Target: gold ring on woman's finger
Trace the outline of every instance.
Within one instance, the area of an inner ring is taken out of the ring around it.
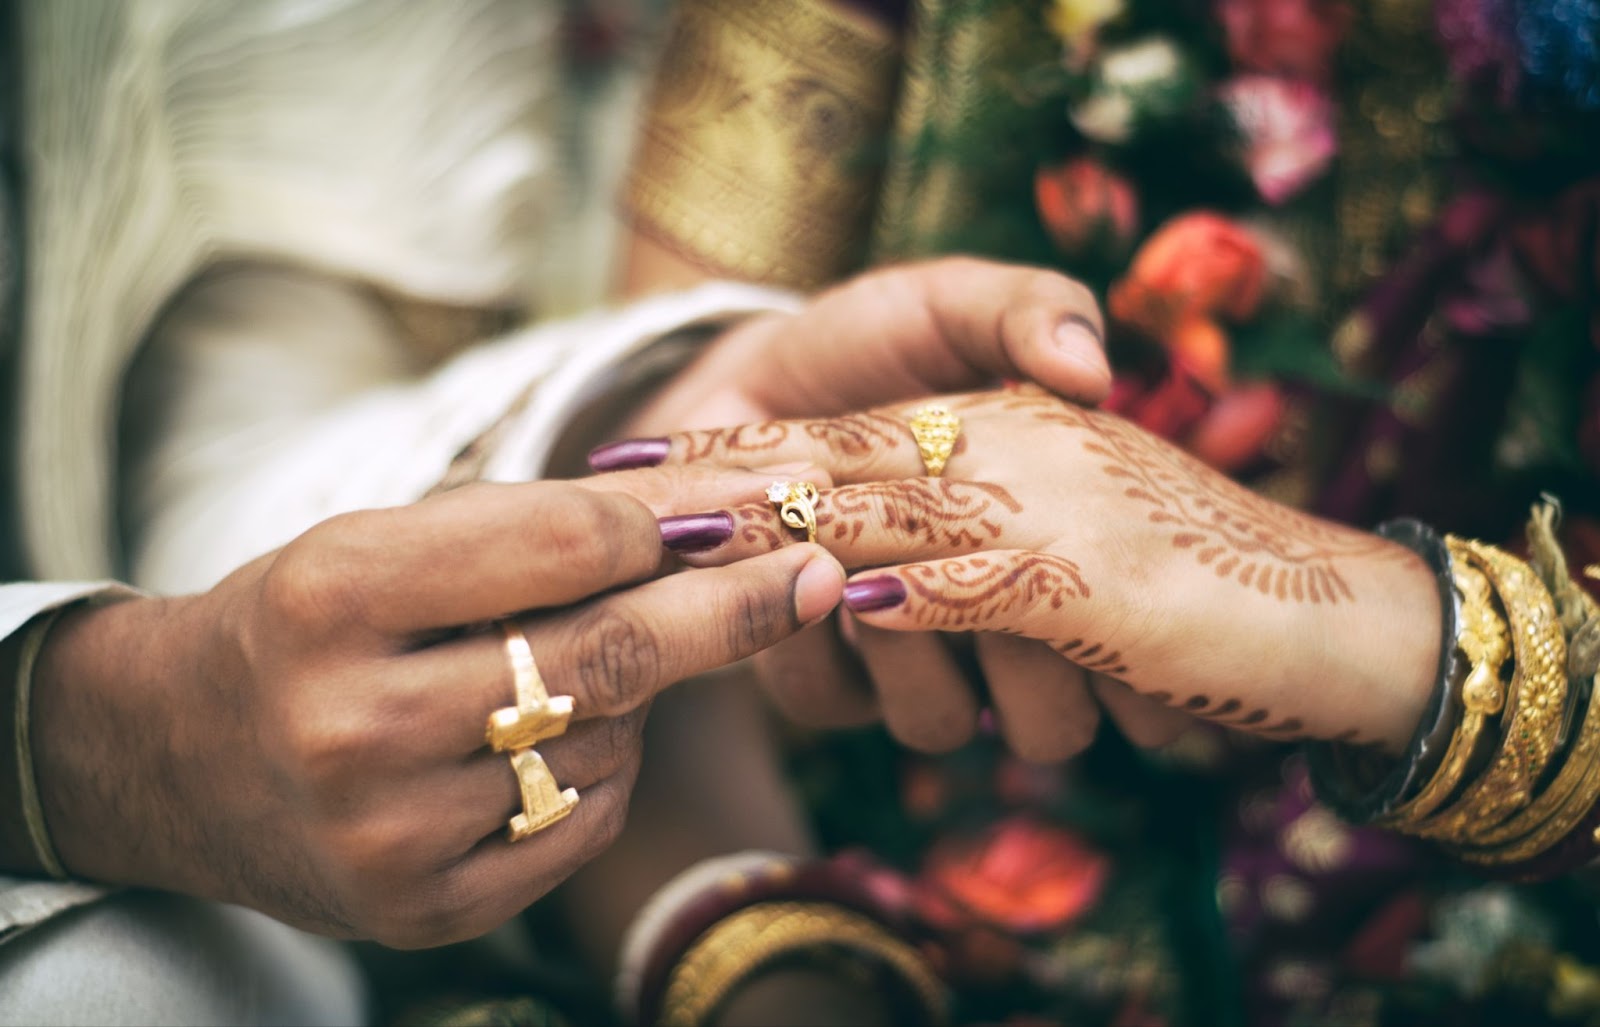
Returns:
[[[962,427],[961,419],[943,405],[927,405],[914,412],[907,421],[925,468],[927,476],[936,478],[941,475],[952,452]]]
[[[815,542],[817,534],[816,504],[820,495],[814,485],[806,481],[792,482],[777,481],[768,487],[766,494],[768,501],[778,508],[780,519],[789,527],[804,531],[808,542]]]
[[[507,830],[508,839],[514,844],[548,827],[567,816],[579,803],[579,794],[575,788],[561,788],[541,756],[534,749],[526,748],[512,753],[509,760],[517,776],[523,810],[510,819]]]
[[[574,709],[574,699],[570,696],[550,697],[524,633],[513,620],[497,621],[502,633],[504,650],[511,669],[516,705],[495,710],[489,717],[486,727],[486,741],[494,752],[506,752],[526,748],[565,733]]]

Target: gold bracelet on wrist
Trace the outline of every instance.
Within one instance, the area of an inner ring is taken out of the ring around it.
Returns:
[[[855,952],[893,970],[908,985],[931,1023],[944,1022],[944,987],[920,953],[871,918],[840,906],[819,902],[767,902],[744,908],[716,924],[687,951],[672,973],[662,1001],[660,1024],[695,1027],[709,1022],[716,1009],[732,995],[737,986],[777,960],[812,950],[831,949]]]
[[[1501,742],[1490,764],[1444,812],[1408,826],[1406,832],[1448,843],[1470,847],[1532,802],[1534,787],[1553,756],[1561,725],[1567,678],[1565,671],[1565,640],[1551,595],[1527,564],[1492,546],[1452,537],[1447,540],[1453,559],[1464,561],[1480,570],[1492,584],[1510,626],[1515,666],[1501,725]]]
[[[31,742],[31,704],[34,670],[48,634],[66,608],[58,608],[39,617],[28,629],[22,641],[17,667],[14,724],[14,747],[23,817],[36,862],[53,878],[64,881],[68,876],[53,843],[44,814],[37,782]]]
[[[870,158],[887,135],[899,64],[897,44],[887,29],[819,0],[685,0],[678,5],[626,189],[625,204],[639,231],[719,273],[748,280],[805,289],[835,281],[862,264],[879,172]]]
[[[1466,658],[1470,669],[1459,696],[1464,711],[1435,774],[1413,798],[1374,823],[1404,831],[1424,820],[1459,789],[1485,726],[1497,722],[1505,704],[1506,690],[1500,674],[1512,648],[1508,626],[1496,606],[1488,579],[1467,561],[1452,557],[1451,575],[1461,600],[1460,629],[1454,644]]]
[[[1459,854],[1465,861],[1486,865],[1515,863],[1537,856],[1567,836],[1586,816],[1600,797],[1600,714],[1591,691],[1588,703],[1580,713],[1582,719],[1574,736],[1568,746],[1556,775],[1528,808],[1499,827],[1479,837],[1476,848],[1462,850]],[[1590,618],[1600,615],[1600,605],[1585,595],[1581,600]]]

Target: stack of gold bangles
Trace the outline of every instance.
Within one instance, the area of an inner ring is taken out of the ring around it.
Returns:
[[[1378,825],[1440,843],[1467,862],[1519,879],[1549,877],[1578,868],[1600,854],[1600,714],[1589,701],[1594,667],[1568,667],[1568,629],[1551,593],[1560,583],[1546,583],[1530,565],[1493,546],[1449,536],[1449,573],[1461,605],[1454,643],[1457,680],[1443,682],[1455,715],[1454,730],[1435,768],[1403,800],[1372,820]],[[1568,601],[1583,607],[1565,618],[1569,625],[1595,618],[1600,607],[1586,596]]]
[[[571,696],[549,696],[524,633],[513,621],[500,621],[505,649],[511,668],[517,705],[498,709],[489,716],[485,738],[493,752],[508,753],[519,783],[523,811],[511,818],[508,827],[508,840],[517,842],[557,822],[569,814],[580,800],[576,788],[561,789],[542,757],[532,746],[565,733],[575,705]]]

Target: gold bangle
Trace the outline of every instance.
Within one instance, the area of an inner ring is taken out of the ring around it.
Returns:
[[[1503,607],[1511,630],[1515,666],[1502,723],[1500,746],[1490,764],[1446,811],[1407,828],[1408,833],[1467,847],[1532,802],[1532,789],[1553,756],[1567,684],[1564,637],[1550,593],[1529,566],[1499,549],[1474,541],[1448,537],[1453,558],[1467,561],[1487,575]]]
[[[679,2],[626,190],[625,203],[639,230],[715,271],[748,280],[808,289],[839,279],[862,263],[878,174],[868,157],[887,132],[898,69],[898,46],[887,29],[819,0],[687,0]]]
[[[14,738],[22,812],[35,859],[50,876],[59,880],[67,879],[68,875],[54,846],[42,808],[31,745],[31,696],[35,666],[49,632],[65,610],[63,606],[51,611],[37,619],[22,640],[17,669],[14,726]]]
[[[664,994],[659,1022],[670,1027],[698,1027],[708,1022],[717,1008],[730,996],[739,983],[773,960],[805,950],[824,947],[841,948],[867,955],[895,970],[910,986],[932,1022],[944,1023],[945,996],[942,984],[920,953],[865,915],[833,904],[814,902],[770,902],[747,907],[717,923],[687,951],[673,971]]]
[[[1482,864],[1498,864],[1518,862],[1537,856],[1569,834],[1583,819],[1600,795],[1600,713],[1592,691],[1581,724],[1554,779],[1528,808],[1501,826],[1480,836],[1476,844],[1484,848],[1465,850],[1458,853],[1465,861]],[[1584,594],[1582,601],[1591,618],[1600,613],[1600,606]]]
[[[1485,725],[1503,711],[1506,694],[1500,675],[1512,648],[1506,622],[1496,609],[1489,581],[1482,573],[1462,559],[1452,558],[1451,572],[1455,588],[1462,598],[1460,625],[1455,645],[1466,657],[1471,669],[1459,693],[1464,712],[1435,774],[1413,798],[1374,823],[1404,831],[1428,817],[1457,790],[1465,774]]]

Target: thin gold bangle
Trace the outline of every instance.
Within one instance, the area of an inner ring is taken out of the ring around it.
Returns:
[[[769,902],[747,907],[719,922],[684,954],[671,976],[663,998],[659,1022],[670,1027],[696,1027],[705,1023],[741,982],[780,957],[813,948],[836,947],[865,954],[893,969],[911,988],[932,1023],[944,1023],[945,996],[943,986],[923,957],[913,948],[867,916],[827,902]]]
[[[48,633],[66,609],[58,608],[38,618],[22,640],[17,671],[14,728],[17,769],[23,816],[36,860],[50,876],[64,881],[68,876],[51,839],[40,799],[31,744],[31,694],[35,667]]]

